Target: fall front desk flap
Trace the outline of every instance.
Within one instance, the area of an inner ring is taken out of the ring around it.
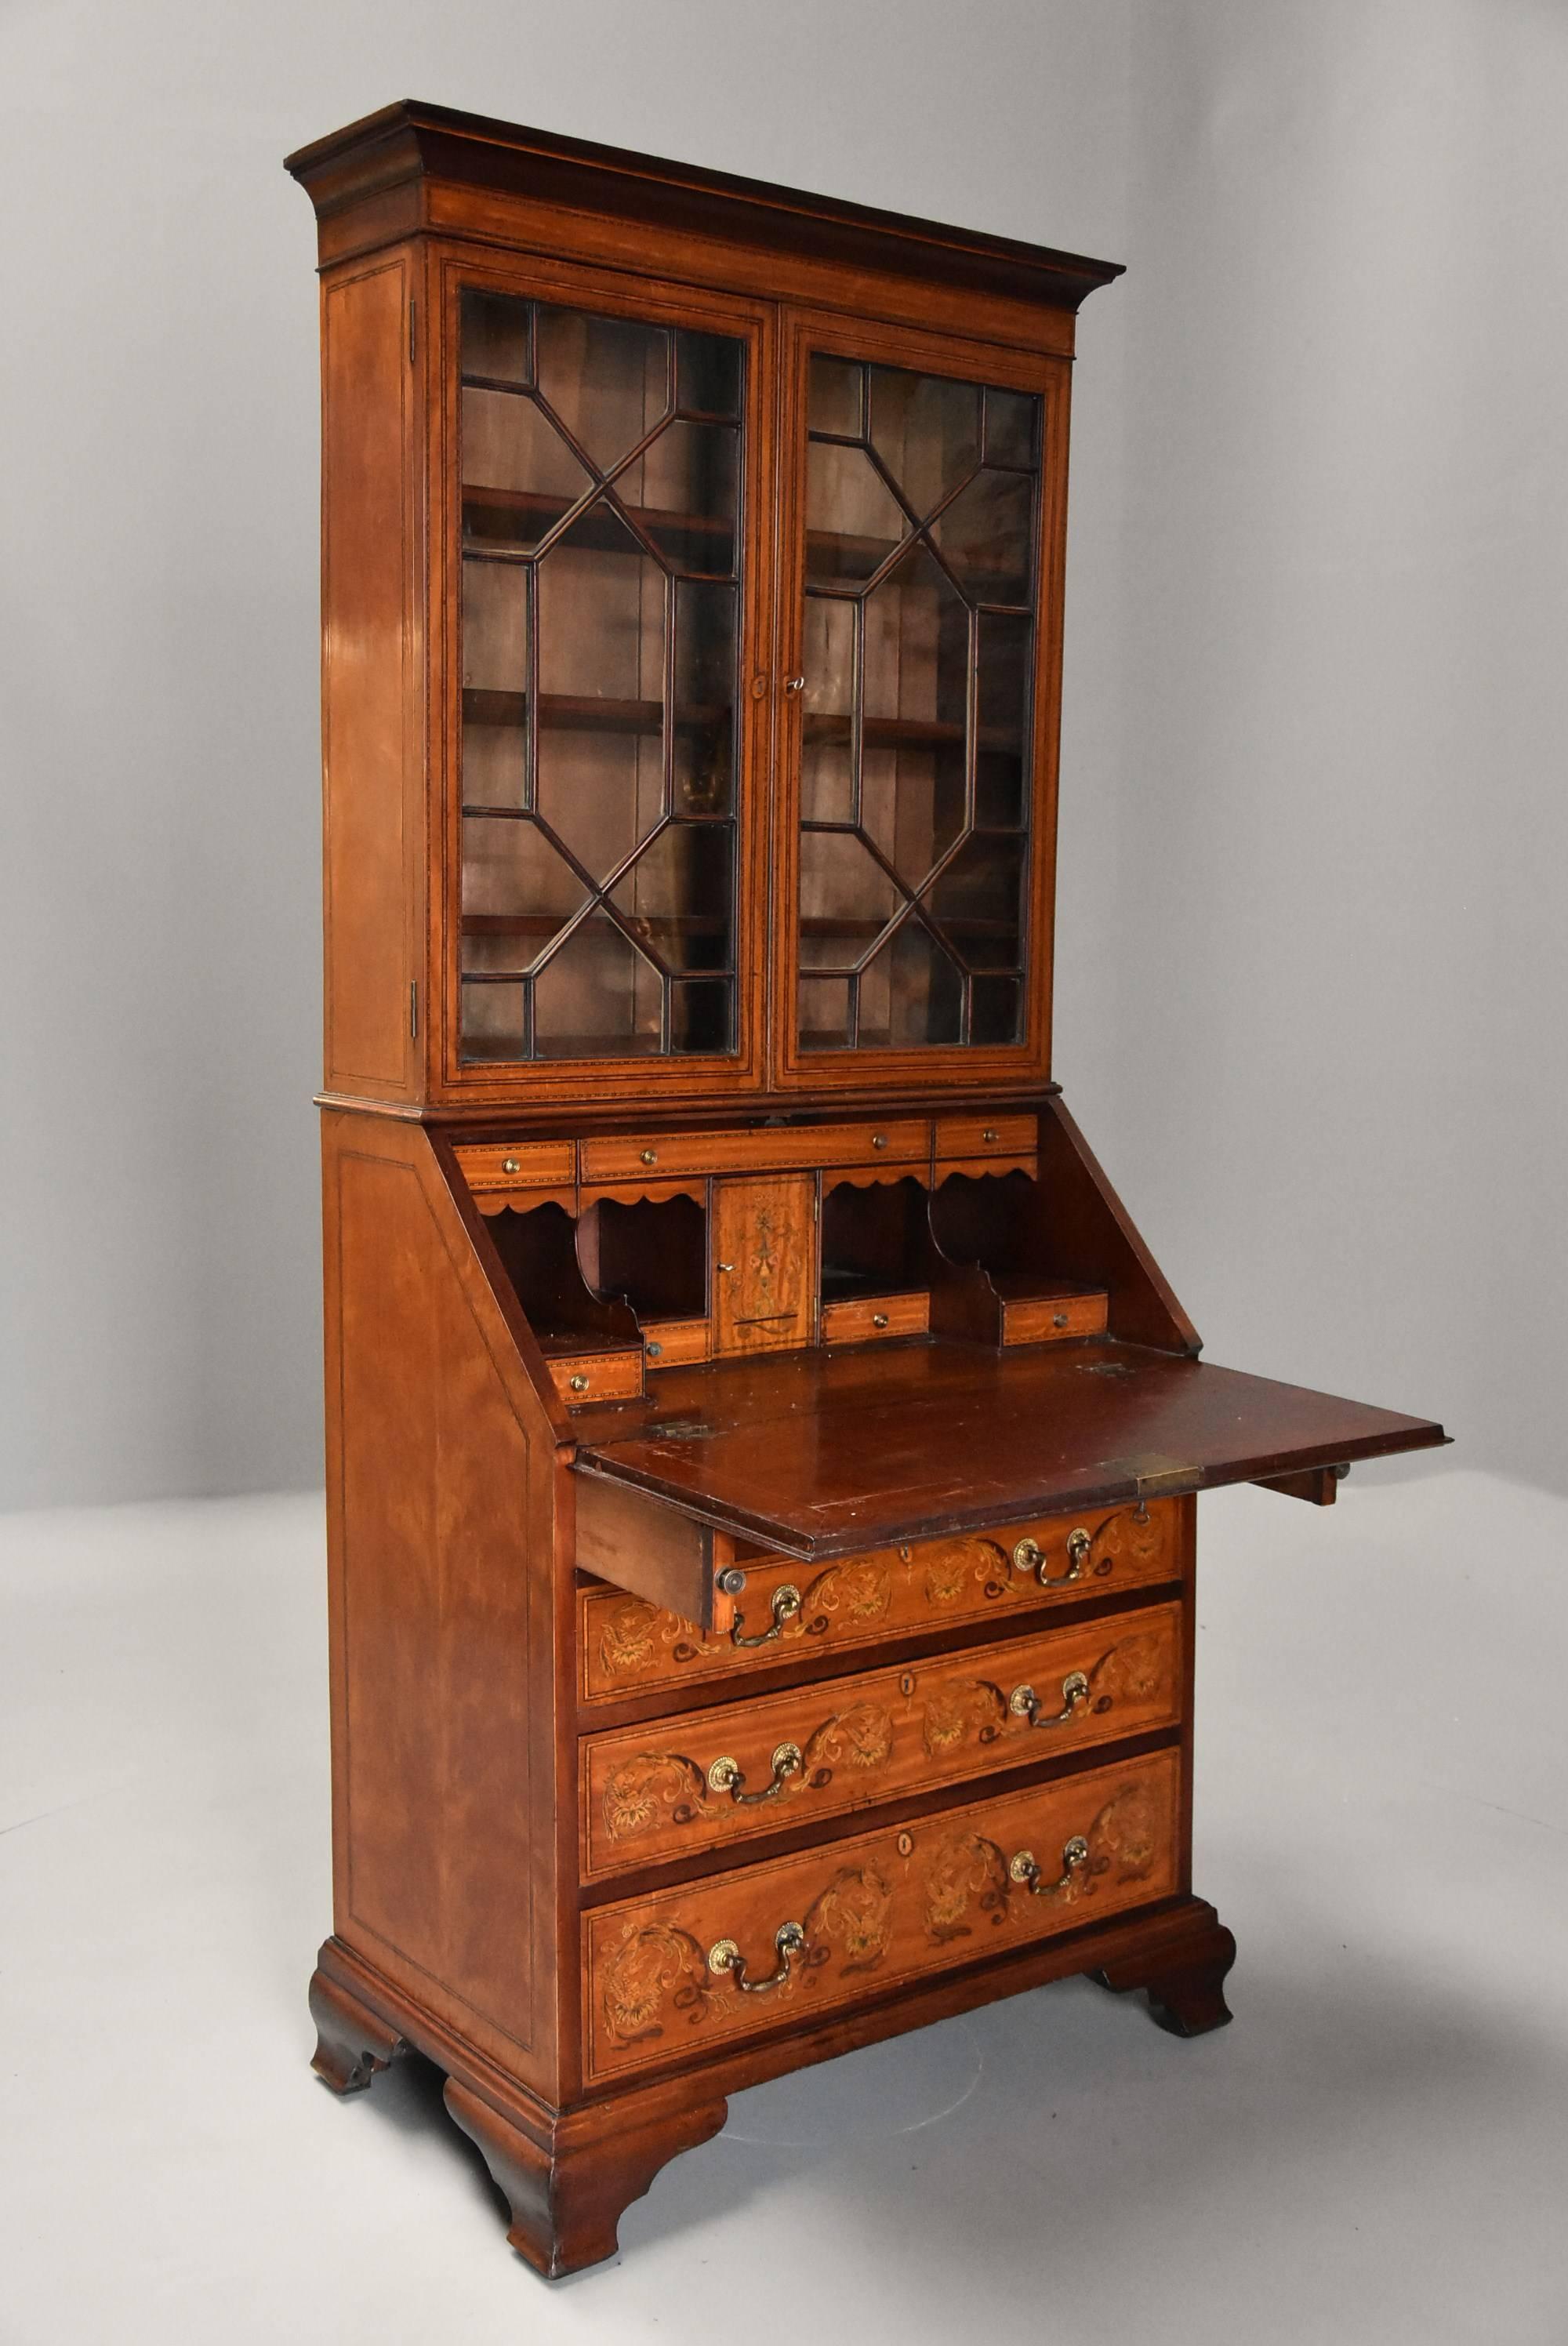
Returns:
[[[636,1491],[724,1534],[807,1561],[1046,1514],[1281,1476],[1445,1443],[1441,1424],[1173,1354],[1109,1340],[1011,1354],[942,1341],[861,1354],[807,1351],[753,1361],[671,1370],[660,1378],[656,1413],[583,1443],[576,1471]]]

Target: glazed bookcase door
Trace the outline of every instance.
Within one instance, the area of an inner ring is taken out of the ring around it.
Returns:
[[[796,314],[787,331],[783,729],[778,869],[779,1079],[799,1084],[1032,1079],[1048,1073],[1049,988],[1066,422],[1065,364],[1041,355]]]
[[[771,544],[764,417],[773,363],[767,311],[697,296],[666,298],[606,277],[540,264],[526,275],[453,269],[445,292],[448,688],[443,713],[450,805],[444,915],[444,1083],[453,1096],[507,1096],[543,1082],[555,1097],[754,1084],[758,1056],[757,905],[759,842],[751,814],[769,702],[755,683],[769,623],[761,547]]]

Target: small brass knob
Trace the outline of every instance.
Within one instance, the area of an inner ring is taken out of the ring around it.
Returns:
[[[884,1312],[875,1312],[872,1316],[871,1323],[874,1329],[881,1330],[886,1329],[889,1324],[889,1315]]]
[[[657,1151],[650,1148],[646,1148],[641,1152],[640,1160],[645,1166],[654,1166],[657,1160]]]
[[[1059,1312],[1054,1315],[1052,1323],[1054,1329],[1064,1329],[1069,1323],[1069,1315],[1064,1312]]]
[[[573,1374],[569,1380],[569,1390],[577,1392],[585,1392],[589,1388],[590,1378],[585,1374],[580,1372]]]
[[[871,1145],[874,1149],[884,1149],[888,1144],[887,1135],[874,1132],[871,1137]]]
[[[514,1175],[520,1172],[521,1168],[520,1161],[512,1156],[503,1159],[502,1171],[507,1175]]]
[[[989,1145],[996,1144],[1001,1137],[998,1130],[987,1127],[983,1130],[983,1142]]]
[[[650,1360],[655,1360],[662,1357],[662,1344],[657,1341],[650,1341],[646,1346],[647,1357]]]

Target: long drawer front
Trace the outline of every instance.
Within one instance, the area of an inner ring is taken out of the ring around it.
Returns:
[[[749,1563],[733,1630],[708,1635],[649,1603],[602,1584],[579,1593],[580,1685],[586,1703],[669,1687],[697,1678],[856,1646],[1059,1599],[1103,1595],[1176,1577],[1180,1570],[1177,1502],[1163,1501],[1085,1517],[1063,1516],[1013,1525],[1004,1530],[871,1551],[824,1566]]]
[[[726,1872],[698,1883],[596,1910],[584,1919],[584,2044],[587,2076],[603,2079],[719,2045],[730,2036],[784,2028],[917,1978],[1058,1933],[1174,1892],[1178,1875],[1179,1754],[1163,1751],[956,1810],[910,1826],[851,1838],[806,1854]]]
[[[933,1790],[988,1771],[1169,1726],[1180,1717],[1182,1680],[1181,1608],[1167,1605],[891,1668],[584,1739],[582,1773],[584,1876],[592,1879],[881,1800]]]

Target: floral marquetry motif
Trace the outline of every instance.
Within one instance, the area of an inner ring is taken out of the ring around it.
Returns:
[[[933,1758],[957,1750],[968,1743],[990,1744],[999,1737],[1007,1717],[1007,1701],[1002,1689],[988,1680],[953,1680],[937,1683],[924,1697],[921,1741],[927,1753]]]
[[[888,1881],[871,1868],[840,1870],[809,1912],[806,1922],[809,1967],[816,1968],[835,1959],[842,1975],[870,1971],[881,1964],[885,1953],[892,1893]]]
[[[680,1755],[648,1753],[636,1755],[616,1770],[606,1788],[603,1799],[604,1831],[612,1841],[641,1836],[667,1825],[678,1828],[690,1822],[704,1808],[706,1786],[702,1770]]]
[[[865,1774],[882,1768],[893,1751],[894,1724],[885,1708],[868,1701],[854,1706],[825,1721],[805,1746],[805,1758],[813,1788],[823,1789],[831,1781],[835,1769],[840,1767]]]
[[[926,1934],[939,1944],[969,1935],[983,1918],[997,1925],[1003,1918],[1009,1886],[1006,1859],[993,1841],[975,1833],[960,1833],[942,1840],[926,1862],[922,1872],[922,1913]]]
[[[944,1607],[955,1605],[967,1589],[977,1586],[983,1596],[992,1599],[1003,1593],[1013,1580],[1013,1568],[1007,1552],[988,1537],[938,1544],[926,1556],[923,1586],[932,1605]]]
[[[600,1974],[600,2008],[610,2035],[624,2045],[635,2045],[661,2035],[666,2025],[677,2019],[693,2026],[704,2020],[708,1994],[708,1974],[704,1950],[684,1933],[662,1924],[640,1928],[630,1919],[624,1925],[619,1944],[602,1967]]]

